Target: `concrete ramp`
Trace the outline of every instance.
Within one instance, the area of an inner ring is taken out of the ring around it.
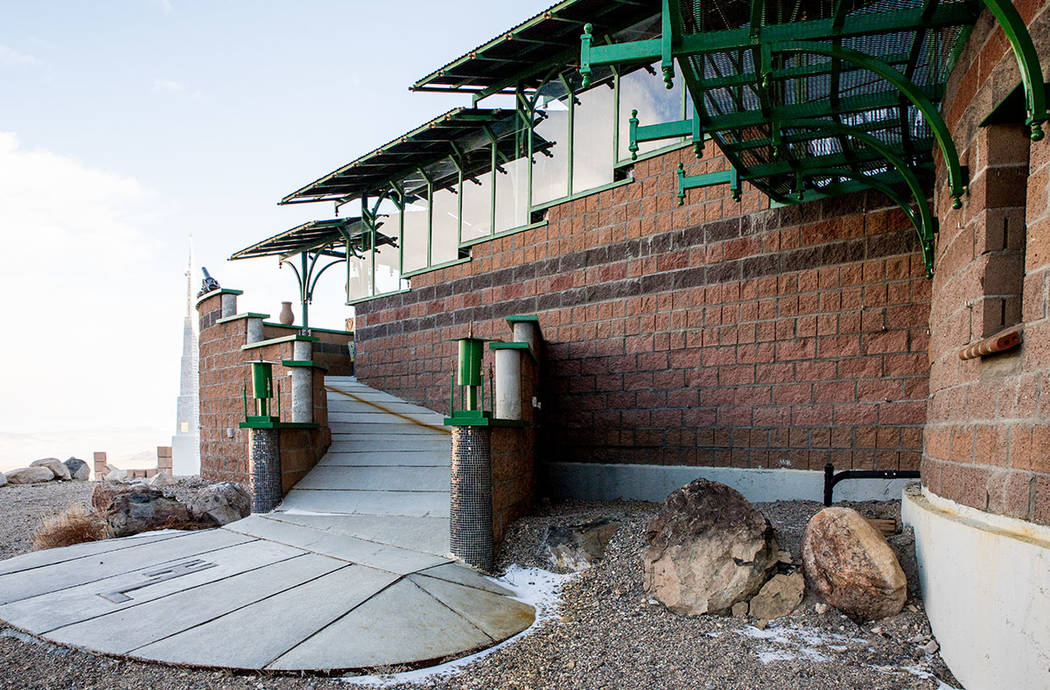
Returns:
[[[251,516],[220,529],[194,532],[159,532],[28,554],[0,562],[0,620],[55,642],[108,654],[182,665],[282,672],[357,670],[394,666],[424,666],[487,648],[524,630],[534,621],[535,611],[494,580],[456,562],[448,555],[450,438],[438,414],[363,385],[350,378],[328,378],[329,421],[334,436],[331,450],[271,514]]]

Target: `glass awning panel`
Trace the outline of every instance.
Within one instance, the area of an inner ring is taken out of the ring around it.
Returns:
[[[515,136],[520,130],[519,113],[511,109],[456,108],[432,120],[292,193],[282,199],[281,204],[327,201],[343,202],[366,195],[379,195],[395,183],[403,186],[407,197],[411,197],[415,191],[426,188],[428,176],[435,189],[454,184],[462,167],[465,178],[491,169],[491,143],[495,141],[499,152],[510,158],[517,157]]]
[[[365,225],[360,217],[350,217],[310,221],[275,235],[236,252],[229,259],[235,260],[274,256],[284,259],[299,253],[316,253],[335,258],[346,258],[345,249],[347,241],[360,240],[365,230]]]

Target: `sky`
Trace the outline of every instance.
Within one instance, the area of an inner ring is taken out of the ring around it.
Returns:
[[[98,3],[0,0],[0,234],[6,259],[0,273],[1,312],[7,325],[0,330],[0,469],[21,466],[42,455],[89,457],[92,450],[107,450],[112,458],[168,444],[174,428],[190,234],[197,266],[204,264],[224,287],[243,289],[239,310],[278,314],[281,300],[297,302],[295,277],[273,259],[227,262],[230,253],[307,220],[332,217],[330,203],[277,207],[279,198],[456,105],[469,105],[469,97],[408,92],[409,84],[548,6],[547,0],[365,2],[361,0],[232,1],[114,0]],[[337,273],[322,277],[311,311],[312,325],[339,327],[351,313]],[[194,296],[202,275],[193,269]]]

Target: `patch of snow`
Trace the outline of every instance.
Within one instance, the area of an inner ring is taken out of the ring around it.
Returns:
[[[923,664],[917,664],[909,666],[868,665],[873,669],[889,675],[898,675],[903,673],[927,680],[935,680],[939,683],[937,690],[960,690],[953,686],[949,685],[935,676],[927,665]]]
[[[785,650],[762,650],[757,653],[757,657],[761,663],[766,664],[776,661],[788,661],[796,659],[796,655]]]
[[[740,635],[767,642],[777,646],[757,651],[758,657],[762,663],[792,659],[800,657],[808,661],[819,663],[829,662],[833,660],[818,648],[824,648],[839,652],[847,650],[846,642],[865,643],[864,639],[815,630],[786,627],[768,627],[763,630],[750,625],[736,632]]]
[[[579,576],[579,573],[559,574],[537,568],[523,568],[513,564],[501,578],[485,578],[513,592],[512,598],[532,606],[536,611],[536,618],[532,625],[516,635],[494,646],[477,653],[435,666],[401,673],[344,677],[342,681],[351,686],[380,688],[402,683],[416,683],[431,680],[445,680],[458,673],[469,664],[484,658],[502,647],[530,634],[540,625],[555,618],[561,599],[560,595],[561,589],[567,582]]]

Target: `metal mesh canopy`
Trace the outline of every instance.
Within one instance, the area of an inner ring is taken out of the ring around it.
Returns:
[[[615,34],[617,40],[633,40],[650,37],[659,33],[660,0],[565,0],[560,2],[417,81],[411,88],[417,90],[475,92],[496,92],[514,89],[518,84],[533,85],[548,71],[576,63],[579,57],[579,38],[586,23],[593,24],[597,32]]]
[[[683,34],[707,38],[704,48],[678,59],[702,124],[746,180],[779,201],[803,200],[806,190],[831,190],[831,186],[893,173],[883,147],[896,154],[906,167],[919,172],[929,166],[935,141],[929,118],[884,68],[891,68],[937,111],[953,61],[975,17],[972,5],[964,1],[910,0],[679,0]]]
[[[490,145],[495,139],[500,153],[509,158],[518,157],[516,135],[524,126],[515,110],[498,109],[457,108],[449,111],[283,198],[281,204],[321,201],[345,201],[365,195],[382,193],[394,183],[402,184],[408,198],[427,186],[427,177],[438,188],[455,184],[461,167],[466,178],[487,171],[492,166]]]
[[[359,217],[349,217],[307,222],[254,244],[233,254],[229,259],[234,260],[273,256],[284,258],[295,254],[312,251],[338,258],[345,258],[345,254],[336,247],[345,246],[346,238],[361,237],[365,228]]]

